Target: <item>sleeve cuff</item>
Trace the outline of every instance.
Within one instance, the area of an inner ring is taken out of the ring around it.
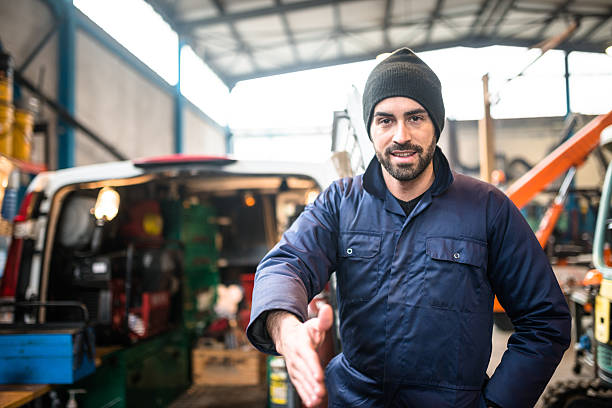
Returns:
[[[267,331],[266,324],[268,313],[275,310],[283,310],[293,314],[302,322],[307,319],[307,315],[308,297],[303,284],[297,278],[285,275],[263,275],[256,280],[254,288],[254,295],[251,316],[251,320],[247,329],[247,337],[256,349],[265,353],[270,354],[278,355],[274,344]]]

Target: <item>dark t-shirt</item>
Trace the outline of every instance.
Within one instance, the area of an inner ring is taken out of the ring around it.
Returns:
[[[423,196],[423,194],[421,194],[421,195],[409,201],[405,201],[401,200],[396,197],[396,199],[402,208],[405,213],[406,216],[408,216],[418,203]]]

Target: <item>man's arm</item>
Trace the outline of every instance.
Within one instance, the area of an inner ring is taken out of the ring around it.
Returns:
[[[323,289],[335,267],[338,230],[337,210],[341,192],[338,184],[333,184],[321,194],[314,203],[306,208],[274,248],[261,261],[256,274],[250,323],[247,329],[247,336],[254,346],[261,351],[272,354],[282,354],[285,358],[290,377],[303,400],[316,404],[325,393],[323,382],[323,372],[315,352],[316,347],[322,339],[321,333],[331,325],[331,311],[329,307],[329,320],[326,312],[318,318],[307,321],[307,307],[311,299]]]
[[[341,189],[338,185],[338,181],[322,192],[316,200],[304,210],[293,224],[283,235],[280,241],[262,260],[258,266],[254,284],[250,322],[247,328],[247,335],[252,344],[259,350],[269,354],[278,354],[274,344],[266,327],[267,314],[274,310],[283,310],[291,313],[304,323],[308,316],[307,310],[310,300],[324,288],[331,274],[335,269],[337,252],[338,228],[337,210],[341,197]]]
[[[516,330],[508,340],[508,347],[484,391],[486,399],[503,408],[520,407],[533,407],[555,370],[570,342],[571,318],[567,304],[545,254],[524,218],[515,206],[500,192],[495,193],[490,201],[489,207],[492,217],[488,227],[489,259],[488,272],[492,288],[514,325]]]

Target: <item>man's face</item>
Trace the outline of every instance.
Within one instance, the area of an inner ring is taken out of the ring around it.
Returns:
[[[435,127],[427,112],[417,101],[404,97],[393,97],[382,100],[375,106],[370,131],[377,158],[384,168],[391,176],[400,181],[409,181],[418,177],[427,167],[431,163],[436,146]]]

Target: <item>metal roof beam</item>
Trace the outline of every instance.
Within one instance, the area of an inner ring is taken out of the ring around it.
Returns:
[[[489,35],[496,36],[499,31],[500,28],[502,23],[507,15],[513,7],[516,0],[507,0],[505,6],[503,10],[498,17],[495,23],[494,24],[493,28]]]
[[[567,10],[568,6],[575,0],[567,0],[561,4],[547,17],[546,21],[537,33],[535,37],[538,38],[542,38],[547,30],[554,21],[558,18],[560,14]]]
[[[338,3],[362,1],[364,0],[304,0],[293,3],[282,3],[280,6],[268,7],[233,13],[226,13],[215,17],[196,19],[197,20],[177,22],[177,26],[182,30],[186,30],[204,26],[208,26],[222,23],[235,22],[240,20],[296,11],[322,6]]]
[[[154,10],[157,13],[170,25],[172,26],[174,22],[175,18],[175,10],[170,9],[164,4],[159,0],[145,0]]]
[[[349,29],[343,28],[343,34],[346,35],[366,33],[380,30],[380,26],[375,24],[367,27],[360,27]],[[425,24],[429,21],[427,17],[417,19],[400,23],[390,24],[389,28],[408,27],[412,27]],[[306,43],[325,40],[330,38],[329,32],[321,33],[317,33],[315,32],[307,37],[303,36],[300,40],[301,43]],[[286,44],[284,40],[276,43],[265,45],[267,46],[258,47],[258,51],[267,51],[282,47]],[[449,18],[460,17],[473,14],[463,11],[462,12],[448,13],[445,15],[441,15],[441,18]],[[240,50],[227,48],[223,53],[211,54],[207,54],[212,59],[218,58],[228,53],[228,52],[235,53],[239,52]],[[200,39],[205,40],[205,37]],[[388,48],[387,51],[391,51]]]
[[[599,17],[600,20],[598,24],[596,24],[586,32],[582,35],[582,37],[577,41],[584,42],[588,42],[590,37],[600,30],[612,16],[612,7],[607,15],[603,15]]]
[[[496,2],[491,9],[491,11],[483,22],[480,28],[480,34],[482,35],[486,32],[489,27],[489,25],[498,10],[500,6],[504,1],[505,0],[496,0]]]
[[[232,84],[245,80],[311,69],[362,61],[375,58],[378,54],[389,51],[386,49],[378,49],[349,57],[335,58],[300,64],[294,64],[269,70],[264,70],[250,74],[240,75],[228,78]],[[478,36],[476,37],[464,37],[434,44],[425,44],[413,47],[414,52],[420,52],[460,46],[469,47],[480,48],[492,45],[504,45],[526,47],[533,45],[533,41],[529,39],[516,39],[501,37]],[[556,49],[564,50],[594,52],[601,52],[601,49],[596,44],[580,42],[565,42]]]
[[[470,30],[469,36],[473,36],[480,30],[481,24],[481,20],[485,14],[485,12],[489,7],[490,4],[492,0],[483,0],[480,6],[472,23]]]
[[[190,46],[192,49],[204,62],[225,84],[229,86],[230,82],[224,74],[224,71],[218,67],[207,58],[204,57],[209,54],[205,51],[202,53],[198,52],[197,46],[197,42],[193,40],[194,36],[184,32],[181,32],[177,27],[174,21],[174,10],[169,10],[167,7],[163,6],[159,0],[146,0],[153,8],[170,26],[179,36],[182,36],[186,44]]]
[[[344,49],[341,41],[339,40],[341,35],[345,32],[342,26],[340,9],[337,1],[335,1],[333,5],[333,15],[335,28],[335,32],[333,35],[333,39],[335,39],[337,44],[337,51],[339,55],[344,55]]]
[[[431,14],[430,13],[430,18],[428,23],[426,36],[425,39],[425,43],[429,43],[431,40],[431,38],[433,26],[435,22],[440,16],[440,11],[443,5],[444,1],[445,0],[437,0],[434,8]]]
[[[391,48],[391,42],[389,34],[389,29],[391,22],[391,13],[393,2],[393,0],[386,0],[384,17],[383,24],[383,32],[384,40],[383,38],[385,48]]]
[[[294,37],[293,32],[290,27],[287,16],[285,12],[281,12],[279,15],[282,23],[283,29],[291,46],[292,50],[293,56],[296,62],[300,62],[301,60],[297,46],[297,44]],[[282,6],[281,0],[274,0],[278,8]]]
[[[229,26],[231,34],[239,45],[241,50],[247,54],[252,65],[254,70],[258,70],[259,67],[255,59],[251,48],[244,40],[241,35],[236,28],[233,22],[229,22]],[[211,0],[221,15],[226,15],[224,4],[223,5],[222,0]]]

